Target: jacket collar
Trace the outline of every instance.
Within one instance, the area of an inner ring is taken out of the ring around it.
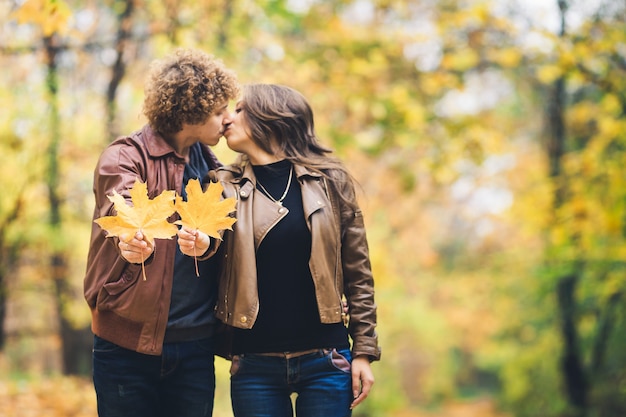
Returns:
[[[316,178],[320,178],[323,176],[318,172],[313,171],[302,165],[296,164],[295,166],[294,164],[296,177],[299,179],[306,176]]]
[[[148,154],[152,157],[158,158],[167,155],[171,153],[177,157],[184,160],[185,158],[176,152],[176,151],[166,140],[149,125],[145,125],[142,129],[142,133],[145,137],[145,144]]]
[[[222,169],[232,172],[234,177],[239,179],[240,182],[249,181],[256,184],[256,178],[252,166],[249,161],[245,161],[241,164],[232,164]],[[323,176],[321,174],[310,169],[302,165],[296,163],[294,166],[296,177],[300,180],[304,177],[320,178]]]

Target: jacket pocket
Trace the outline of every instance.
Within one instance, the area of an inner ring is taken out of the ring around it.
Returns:
[[[126,290],[137,281],[141,273],[141,265],[135,264],[129,264],[124,270],[120,278],[116,281],[108,282],[104,284],[104,288],[109,295],[118,295]]]
[[[129,318],[130,312],[129,312],[132,302],[132,294],[126,295],[131,287],[134,287],[141,274],[141,265],[127,264],[118,280],[105,283],[99,292],[96,307],[101,311],[106,310],[113,311],[125,317]]]

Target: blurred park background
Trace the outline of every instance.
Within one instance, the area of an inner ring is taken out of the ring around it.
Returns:
[[[239,74],[241,82],[285,83],[305,93],[315,109],[318,135],[344,159],[359,182],[375,274],[382,361],[373,365],[377,381],[370,398],[353,413],[358,417],[626,417],[626,1],[617,0],[0,0],[0,416],[94,417],[95,399],[90,378],[91,323],[82,288],[93,204],[92,172],[101,150],[117,136],[142,127],[143,79],[150,61],[183,46],[200,48],[219,57]],[[228,363],[218,358],[217,417],[231,416],[228,400]],[[235,157],[221,142],[216,151],[225,163]]]

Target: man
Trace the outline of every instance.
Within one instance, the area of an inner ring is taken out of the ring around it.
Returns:
[[[217,285],[212,260],[199,262],[200,277],[196,275],[194,259],[182,255],[175,239],[156,240],[153,247],[139,231],[135,236],[106,237],[106,232],[93,223],[83,294],[92,312],[92,329],[94,333],[93,378],[100,417],[195,417],[212,415],[215,384],[213,331],[216,323],[213,313]],[[94,173],[95,219],[116,214],[108,197],[115,191],[130,201],[129,190],[137,179],[147,184],[149,198],[153,198],[165,190],[174,190],[185,198],[184,189],[188,179],[201,178],[220,164],[208,147],[217,144],[222,135],[229,101],[236,98],[239,90],[235,75],[219,61],[200,51],[182,49],[152,64],[145,89],[144,110],[148,123],[138,131],[114,141],[102,153]],[[142,263],[145,259],[146,281],[142,277]]]

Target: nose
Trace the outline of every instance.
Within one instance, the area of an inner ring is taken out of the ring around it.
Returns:
[[[227,125],[231,124],[233,120],[233,113],[226,111],[226,112],[222,120],[222,124]]]

